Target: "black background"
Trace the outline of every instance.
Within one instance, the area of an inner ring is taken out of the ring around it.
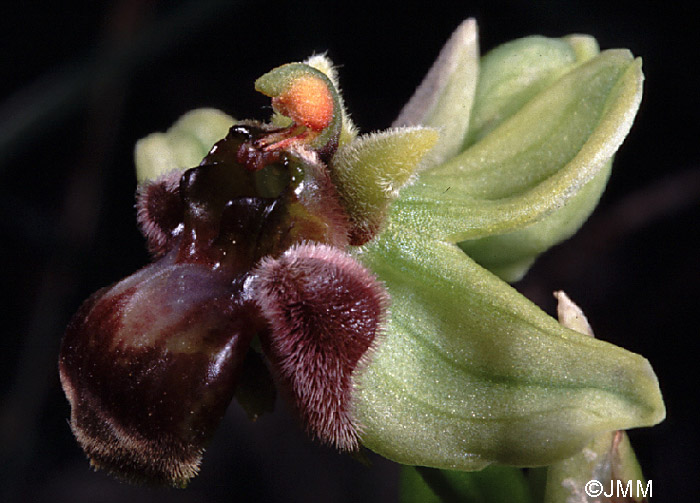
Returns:
[[[133,272],[148,261],[134,218],[133,145],[138,138],[167,127],[184,112],[199,106],[216,106],[239,118],[267,118],[268,101],[253,91],[253,80],[274,66],[325,50],[337,64],[347,106],[363,132],[386,128],[411,94],[452,30],[466,17],[478,18],[482,53],[503,42],[526,35],[593,34],[603,48],[627,47],[644,59],[645,94],[635,125],[618,154],[610,183],[598,209],[576,237],[546,253],[517,287],[551,314],[554,309],[553,289],[564,289],[584,308],[598,336],[648,357],[658,375],[669,415],[662,425],[630,433],[656,501],[691,501],[697,499],[699,466],[697,420],[699,363],[693,348],[699,334],[700,263],[697,244],[700,191],[698,16],[700,9],[682,3],[557,1],[379,3],[375,2],[177,2],[125,0],[110,3],[69,1],[3,6],[0,96],[0,169],[2,328],[0,343],[0,501],[74,502],[219,501],[396,501],[397,466],[376,457],[369,468],[309,441],[280,403],[276,412],[251,425],[236,404],[232,407],[205,458],[202,473],[186,491],[140,488],[121,484],[90,470],[65,421],[70,411],[58,383],[56,357],[63,330],[70,316],[90,293]]]

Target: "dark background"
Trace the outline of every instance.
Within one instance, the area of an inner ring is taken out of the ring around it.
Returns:
[[[662,425],[630,433],[656,501],[696,501],[699,467],[697,418],[700,366],[693,348],[699,332],[700,260],[697,247],[700,188],[698,30],[699,10],[683,3],[559,1],[381,3],[377,2],[178,2],[123,0],[108,3],[71,1],[3,6],[0,96],[0,171],[2,326],[0,348],[0,500],[49,502],[244,501],[396,501],[397,466],[375,457],[370,468],[311,443],[279,403],[276,412],[251,425],[236,404],[231,409],[204,459],[202,474],[184,491],[132,487],[90,470],[66,423],[70,411],[57,379],[56,358],[62,333],[70,316],[90,293],[135,271],[149,260],[134,220],[132,147],[138,138],[166,128],[184,112],[199,106],[216,106],[239,118],[267,118],[269,101],[253,91],[253,80],[274,66],[325,50],[338,65],[346,104],[363,132],[386,128],[415,88],[451,31],[466,17],[475,16],[479,24],[482,53],[510,39],[533,34],[560,36],[575,32],[595,35],[602,48],[626,47],[644,58],[645,95],[636,123],[617,157],[610,183],[599,208],[577,236],[545,254],[517,287],[551,314],[554,310],[553,289],[564,289],[584,308],[598,336],[648,357],[657,372],[669,413]]]

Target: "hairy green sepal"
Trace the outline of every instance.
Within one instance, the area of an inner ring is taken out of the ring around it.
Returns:
[[[575,454],[597,434],[608,431],[656,424],[665,416],[656,377],[646,359],[612,345],[562,327],[507,284],[471,260],[455,245],[390,224],[387,230],[356,254],[385,284],[392,298],[391,317],[385,336],[368,367],[356,375],[356,415],[364,428],[363,443],[371,449],[400,463],[461,470],[479,470],[492,463],[522,466],[546,465]]]
[[[429,233],[437,238],[460,243],[461,248],[478,262],[509,281],[520,279],[537,255],[571,235],[586,219],[597,203],[608,176],[612,157],[628,132],[641,98],[642,82],[641,63],[624,50],[609,50],[578,65],[536,95],[479,141],[448,162],[423,172],[417,182],[405,190],[392,208],[392,218],[403,227]]]

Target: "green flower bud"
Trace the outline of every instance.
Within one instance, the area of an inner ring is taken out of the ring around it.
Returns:
[[[503,86],[508,91],[489,115],[500,118],[518,106],[523,105],[480,140],[446,163],[424,171],[413,186],[407,188],[392,209],[393,218],[403,226],[460,244],[461,248],[480,264],[509,281],[520,279],[539,253],[568,237],[580,227],[597,203],[609,174],[611,158],[628,132],[641,98],[642,84],[641,62],[622,49],[606,51],[576,67],[575,51],[571,50],[569,55],[573,68],[522,104],[522,97],[512,89],[514,78],[509,78]],[[563,70],[559,68],[536,80],[538,88]],[[527,48],[541,39],[527,40],[510,49]],[[489,109],[477,103],[475,111]],[[490,125],[495,119],[481,121]]]
[[[139,183],[158,178],[164,174],[174,170],[183,171],[199,164],[202,159],[209,151],[216,141],[224,137],[234,122],[233,118],[216,109],[197,109],[184,114],[166,133],[154,133],[138,141],[135,150],[135,159],[137,179]]]

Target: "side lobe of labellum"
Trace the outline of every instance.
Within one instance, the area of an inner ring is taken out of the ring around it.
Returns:
[[[303,244],[291,248],[278,259],[265,258],[253,273],[251,287],[262,313],[269,325],[269,331],[261,340],[280,382],[291,396],[299,413],[309,429],[322,441],[343,450],[357,450],[361,427],[352,417],[353,370],[366,363],[376,343],[389,300],[385,290],[370,272],[341,250],[324,245]]]
[[[251,307],[234,300],[238,297],[224,276],[198,264],[174,264],[168,256],[114,285],[99,291],[86,301],[71,321],[62,344],[59,365],[61,381],[71,406],[71,426],[74,434],[96,468],[104,469],[125,480],[145,481],[182,486],[197,473],[203,451],[232,398],[238,371],[253,334]]]
[[[162,257],[176,245],[183,228],[183,215],[185,210],[179,189],[182,172],[175,170],[164,174],[158,178],[144,183],[139,186],[136,203],[137,219],[140,228],[147,241],[147,247],[150,253],[156,258]]]

